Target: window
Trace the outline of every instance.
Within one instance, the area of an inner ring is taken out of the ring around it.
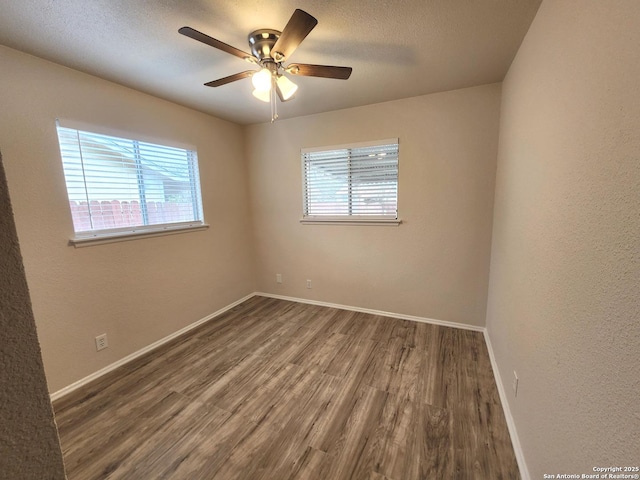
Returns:
[[[386,223],[398,224],[397,200],[398,184],[398,139],[315,149],[305,149],[301,152],[303,176],[303,223],[338,223],[342,222],[379,224]]]
[[[204,228],[197,158],[195,151],[76,130],[58,125],[57,129],[69,202],[76,236],[71,242],[75,244],[90,240],[149,234],[167,233],[189,228]]]

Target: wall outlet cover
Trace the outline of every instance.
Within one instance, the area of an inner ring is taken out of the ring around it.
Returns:
[[[95,337],[96,349],[98,351],[102,350],[108,347],[108,343],[107,334],[105,333]]]

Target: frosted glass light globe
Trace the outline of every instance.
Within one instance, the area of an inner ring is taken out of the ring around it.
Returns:
[[[279,88],[283,98],[285,101],[290,99],[296,92],[298,88],[298,86],[286,77],[284,75],[277,77],[277,87]]]
[[[256,89],[252,91],[253,96],[266,103],[270,103],[270,91],[260,90]]]
[[[252,83],[256,90],[263,91],[267,91],[271,90],[272,76],[271,72],[268,69],[264,68],[252,75]]]

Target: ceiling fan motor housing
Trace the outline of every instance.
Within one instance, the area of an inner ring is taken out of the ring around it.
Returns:
[[[260,29],[252,32],[248,35],[248,39],[251,51],[252,54],[258,58],[261,64],[265,61],[270,62],[274,61],[271,56],[271,52],[274,45],[282,33],[278,30],[268,29]]]

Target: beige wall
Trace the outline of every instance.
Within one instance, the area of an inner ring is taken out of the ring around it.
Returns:
[[[50,389],[56,391],[208,315],[254,291],[253,255],[242,132],[241,127],[103,80],[26,55],[0,46],[0,92],[2,108],[0,116],[0,140],[34,312]],[[55,128],[56,117],[86,122],[100,127],[152,139],[194,145],[198,149],[205,219],[211,226],[209,230],[77,249],[66,245],[73,232]],[[94,336],[107,332],[110,348],[95,352]]]
[[[494,84],[362,107],[250,126],[246,130],[255,238],[258,262],[257,275],[259,291],[475,325],[484,325],[485,318],[500,97],[500,84]],[[404,223],[399,226],[339,226],[301,225],[302,208],[300,148],[326,146],[396,137],[400,140],[399,214]],[[275,273],[283,274],[283,285],[275,284]],[[306,289],[306,279],[312,279],[312,290]]]
[[[640,460],[640,400],[640,173],[640,6],[636,0],[556,0],[544,1],[503,84],[500,138],[487,325],[503,380],[509,387],[514,368],[520,377],[519,395],[509,401],[532,478],[542,478],[544,473],[592,473],[593,466],[637,466]]]
[[[0,361],[0,478],[7,479],[38,480],[46,479],[61,480],[65,478],[62,455],[48,393],[44,370],[25,276],[1,157],[0,159],[0,273]]]

